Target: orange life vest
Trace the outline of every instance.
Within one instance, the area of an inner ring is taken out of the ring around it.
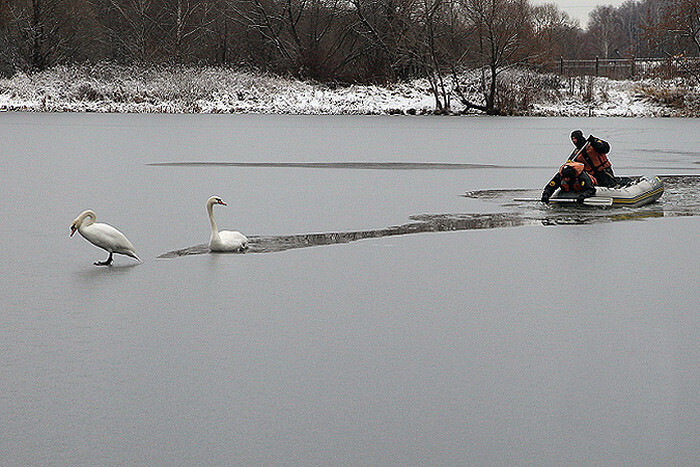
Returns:
[[[579,162],[568,161],[560,167],[559,172],[560,176],[563,169],[568,166],[573,167],[576,172],[576,177],[573,179],[561,177],[560,184],[561,190],[567,192],[572,190],[578,192],[587,189],[586,182],[581,175],[584,171],[584,164]],[[595,186],[597,182],[592,175],[588,174],[588,178],[590,178],[590,182]]]
[[[569,160],[559,168],[559,174],[561,174],[563,169],[568,166],[572,167],[575,169],[577,176],[581,174],[585,168],[585,166],[583,163]]]
[[[611,166],[611,164],[606,155],[598,152],[589,144],[585,151],[585,155],[582,151],[576,158],[575,161],[579,162],[584,164],[586,172],[593,174]]]

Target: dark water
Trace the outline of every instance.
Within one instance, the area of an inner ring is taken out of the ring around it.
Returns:
[[[649,205],[634,208],[620,207],[611,208],[568,206],[546,206],[536,202],[514,201],[514,197],[521,198],[537,199],[542,192],[538,190],[482,190],[465,193],[465,197],[499,202],[504,207],[512,208],[515,212],[501,212],[486,214],[466,213],[410,215],[410,223],[378,229],[361,231],[315,233],[283,236],[249,236],[249,247],[244,253],[264,253],[284,251],[290,249],[346,243],[366,239],[421,233],[513,227],[528,225],[570,225],[620,221],[639,220],[656,217],[700,216],[700,175],[661,176],[666,194],[662,200]],[[170,259],[184,256],[210,253],[208,244],[194,246],[171,251],[158,256],[163,259]]]
[[[2,183],[0,187],[2,300],[0,358],[1,465],[190,464],[251,464],[432,465],[575,464],[698,465],[698,202],[699,144],[696,120],[671,119],[546,119],[0,114]],[[611,141],[617,174],[661,173],[667,189],[660,202],[640,209],[559,209],[511,200],[536,195],[568,152],[568,134],[575,126]],[[88,207],[129,236],[144,263],[118,256],[110,269],[91,265],[107,256],[78,236],[68,238],[70,221]],[[253,244],[247,254],[206,254],[209,227],[203,203],[214,193],[230,204],[215,210],[219,227],[243,231]]]

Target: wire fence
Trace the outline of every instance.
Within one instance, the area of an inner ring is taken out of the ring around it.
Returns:
[[[691,74],[697,74],[700,70],[700,57],[693,57],[678,56],[666,58],[615,58],[611,59],[605,58],[598,58],[586,60],[572,60],[561,58],[554,71],[563,76],[586,76],[607,77],[613,79],[635,79],[647,77],[660,77],[669,78]]]

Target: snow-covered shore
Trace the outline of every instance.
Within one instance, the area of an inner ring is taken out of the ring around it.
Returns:
[[[58,66],[40,73],[30,74],[19,73],[8,79],[0,79],[0,111],[88,112],[163,113],[244,113],[376,115],[387,114],[434,114],[435,100],[425,79],[382,87],[370,85],[332,86],[251,72],[243,72],[213,67],[128,67],[104,63],[92,65]],[[537,116],[610,116],[643,117],[673,116],[700,117],[700,86],[691,87],[678,81],[615,81],[604,78],[561,78],[549,76],[545,81],[551,83],[547,89],[533,82],[530,72],[514,72],[503,75],[515,103],[514,114]],[[464,114],[464,106],[456,96],[451,96],[450,114]],[[467,96],[478,103],[479,95],[475,93]],[[476,89],[475,85],[464,89]]]

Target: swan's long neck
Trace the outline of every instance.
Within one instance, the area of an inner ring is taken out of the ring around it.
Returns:
[[[207,204],[207,210],[209,218],[212,231],[212,236],[214,237],[219,237],[218,228],[214,218],[213,209],[213,203],[211,202]]]
[[[89,210],[86,210],[80,215],[79,220],[80,218],[79,226],[82,227],[86,227],[93,224],[96,220],[96,215],[93,211]]]

